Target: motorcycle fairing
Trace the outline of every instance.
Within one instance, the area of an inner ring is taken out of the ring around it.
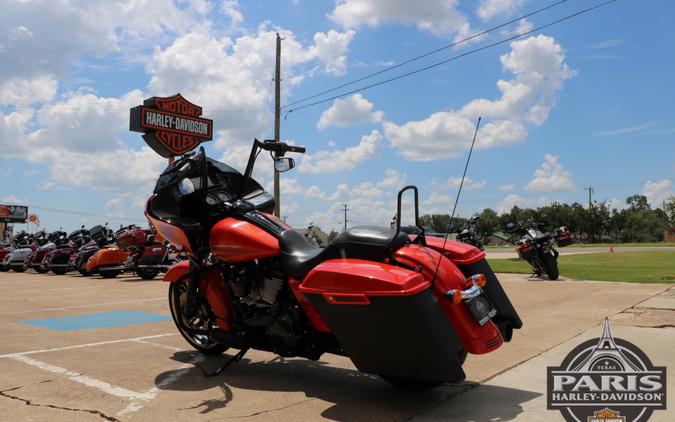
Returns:
[[[345,352],[360,371],[394,377],[428,380],[458,382],[466,378],[460,362],[462,343],[439,305],[428,280],[420,273],[388,264],[356,259],[327,260],[314,268],[299,286],[300,291],[325,322]]]

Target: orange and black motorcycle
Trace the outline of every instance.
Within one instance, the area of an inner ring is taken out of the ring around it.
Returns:
[[[445,382],[458,382],[466,378],[462,366],[468,353],[481,354],[492,352],[511,339],[513,330],[523,324],[480,249],[463,243],[426,236],[418,221],[419,234],[409,235],[400,231],[401,197],[407,191],[414,192],[417,221],[417,187],[408,186],[399,191],[397,228],[358,227],[345,231],[324,248],[317,248],[291,227],[271,214],[275,200],[251,176],[256,158],[262,150],[271,152],[278,172],[294,168],[294,160],[283,155],[288,152],[304,152],[305,148],[256,139],[244,174],[205,156],[204,150],[184,155],[164,169],[147,204],[146,214],[161,235],[190,258],[169,269],[164,279],[170,282],[169,297],[171,313],[179,331],[191,346],[207,354],[220,353],[229,348],[240,350],[227,363],[238,361],[249,348],[272,352],[282,356],[299,356],[316,360],[325,352],[349,357],[360,371],[376,374],[396,386],[417,389],[431,388]]]

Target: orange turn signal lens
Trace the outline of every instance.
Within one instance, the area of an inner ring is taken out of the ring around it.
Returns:
[[[466,280],[466,285],[471,285],[469,284],[477,285],[482,288],[485,286],[486,282],[486,276],[483,274],[474,274]]]
[[[457,304],[461,302],[462,300],[462,291],[458,289],[455,289],[448,292],[448,293],[452,295],[452,297],[453,303]]]

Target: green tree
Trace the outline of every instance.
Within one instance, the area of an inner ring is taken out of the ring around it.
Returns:
[[[500,229],[500,220],[496,212],[489,208],[485,208],[478,217],[480,218],[476,226],[476,231],[481,238],[485,240],[496,231]]]
[[[666,200],[664,208],[664,211],[666,215],[666,221],[669,226],[675,226],[675,196],[671,196],[668,200]]]
[[[332,242],[332,241],[339,233],[332,229],[330,233],[328,235],[328,243]]]

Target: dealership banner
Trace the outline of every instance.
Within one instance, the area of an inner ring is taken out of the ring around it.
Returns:
[[[0,222],[11,223],[25,223],[28,216],[28,207],[26,206],[18,205],[0,204]]]

